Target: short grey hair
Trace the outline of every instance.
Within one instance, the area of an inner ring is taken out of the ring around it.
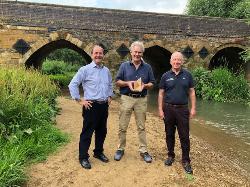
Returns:
[[[183,54],[179,51],[174,51],[176,52],[173,52],[170,59],[172,60],[174,56],[179,55],[180,56],[182,61],[184,62],[184,58]]]
[[[136,41],[132,43],[130,47],[130,51],[132,51],[132,50],[135,46],[139,46],[141,48],[143,53],[144,53],[145,49],[143,42],[140,41]]]

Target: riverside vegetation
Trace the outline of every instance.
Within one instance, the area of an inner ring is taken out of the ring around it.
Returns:
[[[55,126],[54,118],[58,111],[56,104],[56,98],[58,95],[59,91],[55,84],[49,80],[49,78],[35,71],[28,71],[24,69],[0,68],[0,148],[0,186],[18,186],[24,183],[27,179],[25,172],[25,168],[28,164],[46,159],[46,156],[57,149],[61,145],[68,141],[68,136],[60,132]]]
[[[239,102],[243,104],[246,104],[250,106],[250,88],[248,83],[243,74],[236,75],[231,72],[226,68],[222,67],[209,71],[203,68],[197,68],[192,71],[193,77],[194,75],[196,92],[197,97],[201,98],[205,100],[212,100],[220,102],[235,102],[233,103]]]

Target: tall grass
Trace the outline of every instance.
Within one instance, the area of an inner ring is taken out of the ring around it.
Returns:
[[[55,116],[55,110],[56,99],[58,92],[58,88],[48,78],[43,76],[37,72],[33,71],[28,72],[23,69],[5,69],[3,67],[0,71],[0,81],[1,79],[0,88],[0,126],[0,135],[8,135],[14,133],[18,130],[22,130],[30,128],[35,128],[39,124],[44,121],[50,121],[53,116]]]
[[[58,87],[46,77],[35,71],[28,71],[24,69],[19,69],[1,68],[0,69],[0,146],[1,150],[0,155],[0,186],[12,186],[19,185],[26,180],[24,169],[27,163],[28,163],[45,159],[49,153],[68,140],[67,136],[58,131],[54,126],[54,121],[53,120],[57,112],[56,102],[56,98],[58,94]]]
[[[220,68],[212,70],[211,72],[202,68],[197,68],[192,71],[196,84],[196,95],[202,99],[219,101],[220,102],[241,102],[241,103],[250,105],[250,88],[248,83],[243,74],[235,75],[227,69],[225,68]]]

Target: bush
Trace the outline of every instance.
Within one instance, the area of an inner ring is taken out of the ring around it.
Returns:
[[[76,72],[80,67],[81,66],[77,64],[73,65],[68,63],[62,62],[64,61],[50,60],[45,60],[47,61],[43,62],[42,71],[43,74],[47,74],[48,75],[53,74],[51,75],[60,74],[66,74],[68,72]]]
[[[246,103],[250,104],[250,89],[248,84],[243,74],[237,75],[235,75],[225,68],[221,68],[215,69],[211,72],[202,68],[197,68],[192,71],[196,84],[196,95],[202,99],[219,101],[220,102],[237,102]]]
[[[49,75],[50,80],[54,81],[60,88],[67,88],[67,87],[69,84],[75,73],[74,72],[72,73],[61,74]]]

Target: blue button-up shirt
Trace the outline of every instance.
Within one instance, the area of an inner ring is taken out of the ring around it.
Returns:
[[[81,84],[82,84],[84,95],[83,99],[88,100],[107,100],[108,98],[109,97],[113,95],[112,79],[111,74],[108,68],[104,66],[100,65],[96,65],[94,61],[91,62],[91,63],[85,66],[81,67],[71,81],[68,87],[69,87],[70,93],[72,98],[75,99],[80,99],[79,86]]]
[[[146,84],[150,82],[154,84],[155,83],[155,79],[153,73],[153,71],[150,65],[142,61],[137,70],[134,65],[131,61],[127,61],[122,63],[117,74],[116,81],[120,80],[125,81],[135,81],[141,78],[143,83]],[[128,86],[124,87],[120,87],[120,94],[125,94],[132,93]],[[141,93],[143,95],[147,95],[147,89],[143,89]],[[137,92],[136,92],[134,93],[139,93]]]

